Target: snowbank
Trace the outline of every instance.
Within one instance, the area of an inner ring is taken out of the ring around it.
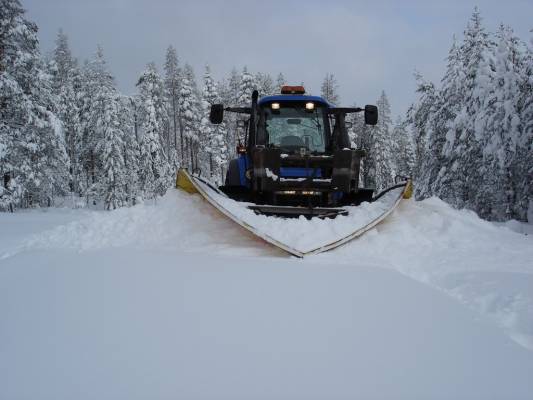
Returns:
[[[533,391],[533,266],[533,237],[481,220],[472,212],[455,210],[439,200],[405,201],[384,223],[346,246],[302,260],[292,258],[257,239],[222,216],[200,198],[174,190],[154,205],[147,204],[111,212],[54,210],[0,215],[0,398],[81,399],[188,398],[498,398],[527,399]]]
[[[128,208],[122,208],[111,212],[101,211],[85,211],[80,218],[70,223],[60,224],[54,228],[19,239],[19,243],[4,252],[4,256],[18,253],[31,249],[48,249],[57,248],[84,251],[117,247],[127,247],[151,249],[155,248],[197,253],[212,252],[219,254],[260,255],[281,255],[281,252],[263,244],[251,234],[245,233],[233,223],[221,215],[208,204],[196,196],[191,196],[180,191],[173,191],[153,204],[147,203]]]
[[[454,209],[436,197],[420,202],[408,201],[400,204],[400,208],[383,223],[359,239],[332,253],[317,256],[312,259],[316,262],[324,262],[334,258],[335,262],[364,265],[372,264],[394,269],[408,276],[445,292],[501,326],[515,341],[533,351],[533,236],[522,234],[480,219],[471,211]]]

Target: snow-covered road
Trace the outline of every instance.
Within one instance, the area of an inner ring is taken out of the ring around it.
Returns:
[[[454,210],[436,199],[404,202],[391,218],[363,237],[334,251],[300,260],[290,257],[258,240],[220,216],[198,198],[174,190],[155,204],[108,212],[52,210],[0,215],[0,399],[31,399],[296,398],[498,398],[529,399],[533,390],[533,237],[477,219],[471,212]]]

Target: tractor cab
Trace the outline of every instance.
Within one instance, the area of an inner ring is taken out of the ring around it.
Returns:
[[[285,96],[281,95],[264,97],[259,101],[258,108],[257,135],[257,144],[262,144],[269,148],[279,148],[283,154],[302,154],[302,152],[312,154],[325,154],[329,149],[331,140],[331,133],[327,111],[329,104],[319,97],[309,96]]]
[[[283,86],[280,95],[259,98],[257,90],[253,92],[250,107],[228,107],[218,104],[212,105],[210,118],[212,123],[222,123],[224,111],[248,115],[245,143],[238,146],[238,157],[229,163],[225,184],[219,189],[232,198],[270,206],[257,208],[262,212],[275,208],[275,215],[281,212],[292,213],[290,206],[298,207],[297,214],[302,215],[301,206],[310,209],[360,203],[371,200],[373,191],[359,187],[360,161],[365,151],[351,149],[345,118],[347,113],[364,112],[366,124],[375,125],[377,121],[377,109],[374,105],[363,108],[335,108],[321,97],[306,95],[303,86]],[[317,210],[309,212],[315,216]]]

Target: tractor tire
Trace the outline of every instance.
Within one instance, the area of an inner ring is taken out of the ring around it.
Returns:
[[[225,186],[240,186],[241,184],[240,179],[240,175],[239,164],[237,159],[235,159],[230,161],[226,175],[225,184]]]

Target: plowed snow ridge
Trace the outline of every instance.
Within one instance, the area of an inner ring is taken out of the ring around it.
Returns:
[[[477,312],[491,319],[515,341],[533,351],[533,235],[520,234],[480,219],[473,212],[456,210],[435,198],[420,202],[406,201],[383,223],[360,238],[334,251],[294,262],[345,264],[390,268],[445,292]],[[9,257],[22,252],[40,249],[72,249],[80,252],[117,247],[155,249],[163,251],[261,257],[288,257],[283,253],[255,238],[219,214],[197,196],[191,196],[179,191],[172,191],[154,205],[146,204],[110,212],[80,212],[80,219],[32,235],[0,252],[0,257]]]

